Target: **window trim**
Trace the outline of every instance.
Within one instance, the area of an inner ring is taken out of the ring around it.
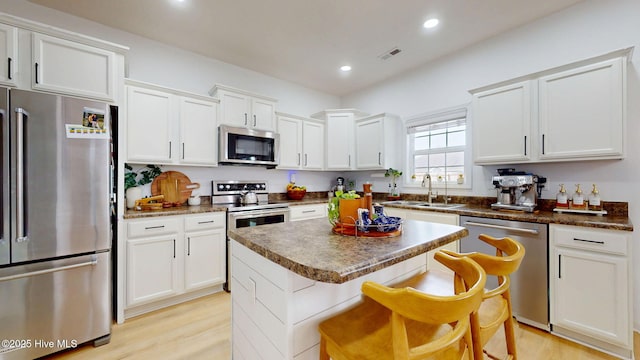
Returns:
[[[465,131],[464,162],[465,180],[462,185],[452,181],[448,182],[446,187],[450,189],[472,189],[472,182],[473,166],[471,136],[470,107],[470,103],[460,105],[412,116],[405,119],[403,137],[405,152],[404,168],[409,169],[403,173],[403,187],[410,188],[421,188],[421,179],[411,180],[412,172],[414,168],[412,143],[409,139],[410,131],[409,129],[418,126],[458,119],[464,117],[465,119]],[[433,181],[432,188],[439,189],[444,189],[445,185],[437,181]],[[455,149],[456,147],[446,148],[449,149]]]

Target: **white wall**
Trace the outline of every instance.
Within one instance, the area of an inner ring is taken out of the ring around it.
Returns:
[[[404,118],[470,102],[471,98],[468,90],[632,46],[636,46],[632,60],[628,65],[627,150],[627,157],[623,160],[527,165],[512,165],[517,169],[530,171],[548,177],[548,188],[543,194],[543,198],[554,198],[560,183],[567,184],[570,191],[574,190],[574,184],[579,183],[589,192],[592,183],[597,183],[604,201],[629,201],[631,221],[640,227],[640,190],[640,144],[637,140],[640,130],[640,79],[638,72],[640,65],[640,0],[589,0],[561,12],[506,33],[378,85],[342,98],[342,106],[365,109],[373,113],[383,111],[398,114]],[[474,167],[472,194],[479,195],[496,195],[489,182],[497,166]],[[640,328],[640,276],[634,276],[634,322],[636,330]],[[635,246],[633,252],[633,274],[640,274],[640,247]],[[634,231],[634,243],[640,242],[640,233]],[[497,141],[508,134],[495,133]]]

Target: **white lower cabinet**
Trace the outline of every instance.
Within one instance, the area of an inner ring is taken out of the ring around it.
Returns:
[[[312,219],[317,218],[327,217],[328,211],[328,206],[325,202],[321,204],[300,205],[290,206],[289,211],[290,211],[289,218],[290,221],[296,221]]]
[[[632,310],[630,272],[631,232],[619,231],[551,224],[549,228],[550,248],[549,270],[550,282],[550,318],[553,332],[557,334],[624,358],[631,358],[633,349]]]
[[[176,249],[177,233],[168,235],[130,240],[127,244],[128,263],[127,282],[127,304],[131,306],[174,295],[178,292]]]
[[[127,220],[125,284],[125,318],[184,301],[221,290],[220,286],[225,280],[226,258],[226,235],[225,212],[216,212],[203,214]]]
[[[226,231],[225,218],[219,214],[207,214],[203,215],[192,215],[185,218],[185,232],[184,239],[185,243],[184,256],[185,260],[184,269],[184,286],[185,290],[192,290],[201,288],[212,285],[222,284],[225,280],[226,263],[224,260],[226,256]]]
[[[443,213],[432,211],[409,210],[405,209],[385,207],[385,214],[389,216],[397,216],[406,219],[417,220],[436,223],[454,225],[459,225],[459,215],[455,214]],[[435,269],[451,271],[434,259],[434,254],[439,250],[444,249],[456,252],[459,252],[459,241],[457,240],[430,251],[427,254],[427,270]]]

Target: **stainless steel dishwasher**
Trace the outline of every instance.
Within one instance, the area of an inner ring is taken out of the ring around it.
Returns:
[[[544,330],[549,331],[548,266],[548,225],[544,224],[465,216],[460,216],[460,225],[469,230],[469,236],[460,240],[460,252],[480,252],[495,255],[495,248],[478,239],[480,233],[499,238],[504,237],[510,237],[522,243],[525,248],[525,256],[519,268],[511,277],[511,293],[513,314],[518,321]],[[493,288],[498,285],[496,276],[490,276],[487,281],[487,288]]]

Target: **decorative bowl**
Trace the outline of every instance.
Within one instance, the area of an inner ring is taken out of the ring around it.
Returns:
[[[301,190],[297,189],[299,190],[288,190],[287,193],[287,198],[291,200],[299,200],[303,199],[306,193],[306,190]]]

